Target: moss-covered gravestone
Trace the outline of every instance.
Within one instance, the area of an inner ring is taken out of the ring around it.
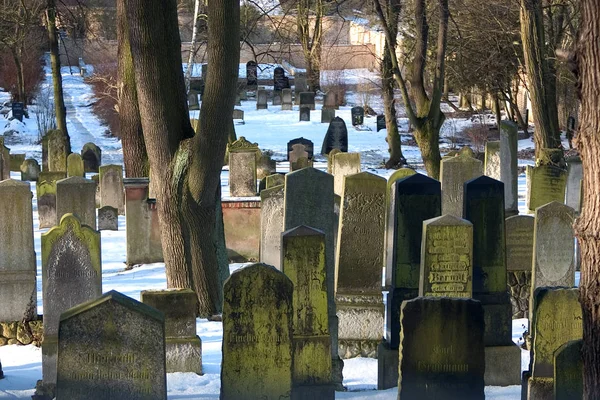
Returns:
[[[283,273],[270,266],[262,264],[252,264],[233,273],[224,284],[223,333],[220,400],[238,400],[253,399],[276,400],[289,398],[292,390],[292,359],[293,284]]]
[[[484,324],[483,311],[480,302],[471,299],[429,298],[421,297],[403,302],[401,313],[401,337],[398,386],[398,400],[434,399],[439,400],[484,400]]]
[[[424,175],[415,174],[413,170],[404,169],[413,173],[397,180],[391,185],[388,200],[388,211],[386,244],[386,286],[388,290],[386,305],[387,322],[386,326],[385,339],[378,348],[378,389],[381,390],[396,386],[398,379],[398,353],[400,330],[400,309],[402,302],[418,296],[421,258],[421,244],[423,229],[423,221],[440,216],[441,209],[441,191],[439,182]]]
[[[96,189],[96,183],[92,180],[74,176],[69,178],[63,179],[56,182],[56,223],[57,225],[64,214],[71,213],[77,215],[83,224],[96,229],[96,205],[95,201]]]
[[[0,321],[31,321],[36,315],[36,258],[34,244],[32,206],[30,184],[14,180],[5,180],[0,183],[0,218],[1,222],[0,235]]]
[[[285,174],[275,173],[270,175],[265,178],[265,188],[267,189],[275,187],[275,186],[284,185],[285,181]]]
[[[21,181],[37,181],[39,177],[40,171],[40,167],[38,163],[35,159],[26,159],[21,165],[20,169],[21,173]]]
[[[76,153],[71,153],[67,158],[67,176],[70,177],[76,176],[79,177],[85,177],[84,164],[82,159],[80,155]]]
[[[325,253],[325,236],[323,232],[305,226],[301,226],[284,232],[282,236],[282,270],[294,284],[293,301],[293,370],[292,377],[293,381],[292,398],[302,399],[307,398],[334,399],[334,388],[331,384],[332,372],[329,328],[327,308],[327,295]]]
[[[123,178],[123,167],[120,165],[104,165],[99,168],[100,201],[101,206],[111,206],[118,209],[120,215],[124,215],[125,200]]]
[[[42,281],[44,316],[44,339],[42,343],[42,359],[43,381],[51,384],[56,382],[56,364],[59,318],[61,314],[70,308],[89,300],[95,299],[102,294],[100,233],[87,226],[81,224],[77,217],[71,214],[67,214],[62,217],[59,225],[42,234]]]
[[[537,167],[527,166],[526,170],[527,180],[527,189],[526,206],[530,213],[534,213],[537,208],[549,203],[554,202],[564,203],[565,199],[565,194],[567,179],[567,170],[551,165],[542,165]]]
[[[229,145],[229,184],[231,197],[252,197],[257,195],[257,174],[256,170],[257,166],[256,154],[260,151],[257,144],[249,142],[243,136]]]
[[[3,143],[4,142],[2,139],[2,144],[0,144],[0,181],[3,180],[10,179],[10,149],[6,147]]]
[[[505,201],[506,216],[518,214],[518,136],[518,127],[514,122],[505,120],[500,122],[500,180],[504,183]]]
[[[384,308],[381,288],[384,246],[386,179],[367,172],[345,175],[343,190],[336,256],[336,305],[339,322],[339,353],[342,358],[350,358],[359,356],[375,357],[377,346],[381,340],[384,323]],[[336,156],[336,158],[349,153],[343,153]]]
[[[118,210],[115,208],[110,206],[106,206],[98,209],[98,231],[108,230],[117,231],[118,229]]]
[[[334,193],[341,196],[343,190],[344,178],[348,175],[356,174],[361,172],[360,153],[338,153],[333,156],[333,166],[332,166],[334,178]]]
[[[469,148],[465,146],[456,156],[452,157],[444,158],[441,163],[441,169],[440,173],[442,189],[442,215],[451,214],[457,217],[463,217],[463,200],[464,182],[475,178],[483,174],[483,166],[481,161],[473,157]]]
[[[575,288],[562,288],[542,287],[535,291],[533,297],[532,319],[530,330],[532,336],[530,350],[530,364],[529,371],[531,375],[528,382],[528,392],[530,400],[551,399],[554,386],[554,355],[561,346],[570,341],[581,339],[583,332],[582,313],[579,301],[579,290]]]
[[[67,157],[70,151],[66,135],[60,130],[51,130],[45,136],[47,143],[47,159],[48,171],[53,172],[67,172]]]
[[[472,298],[473,270],[473,225],[468,221],[452,215],[443,215],[443,216],[423,221],[423,237],[421,245],[421,262],[419,286],[419,296]]]
[[[533,244],[534,220],[533,216],[521,215],[516,215],[505,219],[506,241],[507,279],[511,297],[513,319],[520,318],[528,318],[529,302],[531,287]]]
[[[554,400],[562,400],[583,399],[583,371],[582,344],[582,340],[574,340],[564,344],[557,349],[554,354]]]
[[[484,174],[489,177],[496,180],[501,180],[501,170],[500,147],[500,141],[488,141],[485,146]]]
[[[15,172],[19,172],[21,164],[25,161],[26,154],[10,154],[10,170]]]
[[[39,228],[50,228],[56,225],[57,221],[56,214],[56,184],[58,180],[66,178],[66,172],[40,172],[36,186],[37,203],[39,224]]]
[[[101,158],[102,152],[100,148],[93,143],[89,142],[84,145],[81,151],[81,156],[83,160],[85,172],[99,173],[99,167],[101,164]]]
[[[60,320],[58,348],[57,398],[73,400],[102,400],[106,399],[125,400],[166,400],[165,340],[164,315],[159,311],[113,290],[99,298],[77,305],[62,314]]]
[[[260,226],[261,237],[260,238],[260,250],[259,254],[261,262],[273,266],[279,270],[281,270],[280,260],[281,262],[281,234],[283,230],[284,200],[284,184],[267,189],[260,192],[261,202],[261,207],[260,211],[261,215]]]

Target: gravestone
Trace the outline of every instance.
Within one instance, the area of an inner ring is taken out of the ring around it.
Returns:
[[[289,160],[289,156],[293,149],[293,146],[297,144],[302,144],[304,147],[306,152],[308,152],[308,158],[312,160],[314,153],[314,146],[313,142],[309,140],[302,137],[290,140],[287,144],[287,148],[288,162]]]
[[[113,290],[100,297],[75,306],[62,314],[60,319],[58,351],[57,398],[73,400],[129,399],[134,400],[167,399],[165,360],[165,320],[163,314],[155,309]]]
[[[327,109],[323,108],[321,111],[321,123],[330,123],[335,117],[335,109]]]
[[[41,235],[42,251],[42,278],[44,321],[44,338],[42,344],[42,367],[44,384],[52,384],[56,382],[57,369],[56,365],[59,323],[60,315],[69,309],[86,301],[95,299],[102,294],[100,233],[87,226],[80,223],[79,219],[72,214],[65,214],[59,224]],[[86,343],[81,337],[87,337],[78,335],[77,338],[80,343]],[[129,324],[118,324],[123,327]],[[86,347],[86,352],[92,349]]]
[[[35,159],[26,159],[21,165],[21,181],[37,181],[40,173],[40,167],[38,163]]]
[[[244,111],[239,109],[234,109],[233,111],[232,118],[235,121],[237,121],[241,124],[245,124],[244,117]]]
[[[272,187],[260,192],[261,202],[261,207],[260,230],[261,234],[260,247],[260,262],[266,264],[274,266],[276,269],[281,270],[280,257],[281,259],[281,241],[280,237],[283,230],[284,198],[284,184]]]
[[[29,183],[12,180],[5,180],[0,183],[0,216],[2,222],[0,232],[0,321],[31,321],[37,316],[36,261],[34,246],[32,203],[32,195]]]
[[[385,115],[377,115],[376,124],[376,129],[378,133],[380,130],[387,129],[386,126],[386,124]]]
[[[500,179],[504,184],[505,202],[506,216],[518,214],[518,166],[517,162],[518,144],[518,127],[514,122],[505,120],[500,122]]]
[[[276,173],[276,161],[271,159],[271,156],[267,153],[263,153],[265,154],[261,154],[257,161],[257,179],[261,179],[265,178],[270,175]]]
[[[562,400],[583,399],[583,369],[582,346],[582,340],[574,340],[566,343],[559,347],[554,354],[554,400]]]
[[[56,225],[57,220],[56,215],[56,185],[57,181],[66,177],[66,172],[40,172],[36,187],[37,203],[39,224],[39,228],[50,228]]]
[[[67,157],[70,152],[66,135],[60,130],[50,130],[45,136],[47,143],[48,171],[53,172],[67,172]]]
[[[268,109],[268,102],[267,104],[268,98],[268,94],[266,90],[262,89],[257,91],[257,103],[256,108],[257,110]]]
[[[529,302],[531,290],[532,263],[533,249],[534,217],[519,214],[506,219],[505,223],[506,235],[506,246],[507,278],[510,292],[513,314],[512,319],[524,318],[528,318]]]
[[[501,180],[501,164],[500,145],[500,141],[488,141],[485,145],[485,155],[484,170],[484,174],[489,177],[496,180]]]
[[[527,180],[527,191],[526,206],[530,213],[534,213],[537,208],[551,202],[556,202],[563,203],[565,199],[565,193],[567,178],[567,170],[550,165],[536,166],[538,167],[527,166],[526,170]]]
[[[313,92],[300,92],[299,95],[300,102],[299,103],[301,109],[304,106],[309,107],[311,111],[312,110],[315,110],[315,93]]]
[[[419,285],[419,296],[472,298],[473,272],[473,226],[471,222],[450,214],[427,220],[423,222],[423,238],[421,246],[421,263]]]
[[[265,189],[273,188],[273,187],[286,184],[285,183],[285,174],[277,173],[273,173],[275,174],[270,175],[265,178],[266,179],[265,184]]]
[[[307,398],[325,399],[335,399],[334,388],[331,384],[332,369],[331,360],[331,339],[329,333],[328,315],[327,276],[325,257],[325,245],[326,239],[324,233],[306,226],[299,226],[283,233],[281,238],[282,242],[281,263],[283,271],[293,284],[293,339],[292,398],[302,399]]]
[[[90,227],[96,230],[96,205],[95,201],[96,189],[96,184],[93,180],[89,180],[81,177],[71,177],[57,181],[56,186],[56,220],[55,224],[58,225],[63,215],[71,213],[76,215],[80,219],[81,223]]]
[[[187,96],[188,106],[188,110],[192,111],[195,110],[200,110],[198,96],[199,92],[190,89]]]
[[[328,155],[332,149],[338,149],[343,152],[348,152],[348,133],[346,125],[343,119],[339,117],[335,117],[331,122],[329,126],[326,134],[323,141],[321,152],[322,155]]]
[[[429,298],[417,298],[403,302],[401,312],[401,323],[402,327],[399,368],[398,399],[421,399],[454,400],[460,399],[479,400],[485,399],[484,388],[484,371],[485,367],[483,334],[484,328],[484,319],[483,310],[479,302],[471,299]]]
[[[101,158],[102,152],[100,148],[93,143],[89,142],[84,145],[81,151],[81,156],[83,160],[84,164],[84,168],[86,173],[91,172],[97,173],[101,164]]]
[[[334,193],[341,196],[344,182],[344,178],[348,175],[356,174],[361,172],[360,153],[340,153],[333,156],[333,164],[332,166],[334,174]]]
[[[281,105],[282,103],[282,95],[281,90],[274,90],[273,92],[273,96],[272,103],[274,106],[277,105]]]
[[[285,70],[281,67],[275,67],[273,71],[273,81],[274,91],[281,91],[285,86]]]
[[[322,109],[330,109],[335,110],[339,109],[336,93],[332,92],[328,92],[324,94],[323,99],[323,105]]]
[[[71,153],[67,158],[67,176],[70,177],[76,176],[79,177],[85,177],[84,164],[82,159],[80,155],[76,153]]]
[[[363,125],[364,121],[364,108],[359,106],[358,106],[351,108],[351,112],[352,124],[354,126],[358,126]]]
[[[309,106],[305,106],[301,105],[299,111],[299,121],[310,121],[311,113],[310,114],[311,109]]]
[[[0,181],[3,180],[10,179],[10,149],[5,146],[4,144],[0,144]],[[3,143],[3,137],[2,140]]]
[[[26,154],[10,154],[10,171],[19,172],[21,164],[25,161]]]
[[[13,102],[11,107],[12,115],[14,118],[21,122],[23,121],[24,113],[24,103],[20,102]]]
[[[582,184],[583,174],[583,170],[580,156],[575,156],[567,159],[567,174],[566,191],[565,204],[574,209],[577,215],[580,213]]]
[[[575,288],[547,287],[540,287],[535,290],[533,296],[532,318],[530,328],[531,335],[530,358],[529,371],[531,375],[528,381],[528,400],[553,399],[554,379],[554,355],[561,346],[570,341],[581,339],[583,332],[582,313],[579,301],[579,289]]]
[[[463,198],[464,182],[475,178],[483,174],[483,169],[482,162],[472,157],[472,151],[466,147],[461,150],[457,156],[444,159],[441,162],[441,169],[440,173],[442,189],[442,214],[451,214],[459,217],[463,217]]]
[[[292,90],[288,88],[287,89],[283,89],[281,95],[281,110],[292,110],[293,106],[292,95]]]
[[[384,307],[382,295],[382,273],[384,246],[385,218],[385,196],[387,184],[385,178],[366,172],[350,175],[346,175],[343,182],[342,203],[336,252],[336,274],[337,278],[336,295],[336,303],[339,322],[339,352],[342,358],[365,357],[376,357],[377,347],[381,339],[384,323]],[[346,153],[335,156],[338,158]]]
[[[257,144],[247,141],[242,135],[239,139],[229,145],[229,178],[230,196],[235,197],[252,197],[257,195],[257,167],[256,162],[257,154],[260,151]]]
[[[292,151],[288,152],[289,167],[290,171],[294,171],[300,169],[301,166],[298,162],[300,159],[304,159],[308,163],[309,154],[304,145],[300,143],[295,143],[297,144],[292,145]],[[305,163],[300,163],[301,164]]]
[[[141,291],[140,296],[142,303],[154,308],[164,314],[166,366],[166,373],[181,372],[193,372],[197,374],[202,374],[202,361],[201,340],[196,333],[196,317],[198,306],[198,299],[195,292],[190,289],[168,289],[166,290],[147,290]]]
[[[333,162],[334,156],[342,152],[338,149],[332,149],[328,155],[326,155],[327,161],[327,172],[333,175],[334,171],[333,169],[334,165]]]
[[[124,214],[125,202],[124,195],[123,172],[123,167],[120,165],[104,165],[99,168],[100,201],[101,207],[110,206],[116,208],[119,212],[120,216]]]
[[[248,88],[252,90],[256,90],[256,86],[258,85],[257,70],[258,67],[256,61],[251,60],[246,63],[246,79]]]
[[[221,388],[220,399],[253,399],[276,400],[290,397],[292,388],[293,349],[292,344],[293,302],[293,284],[285,275],[269,265],[253,264],[233,272],[224,284],[223,335],[221,373]]]
[[[299,101],[299,94],[308,90],[307,79],[306,72],[300,72],[296,71],[294,75],[294,89],[297,101]]]
[[[105,206],[98,209],[98,230],[101,231],[107,230],[118,231],[118,210],[111,206]]]

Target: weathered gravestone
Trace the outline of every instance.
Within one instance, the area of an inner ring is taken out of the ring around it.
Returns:
[[[288,152],[288,156],[290,172],[299,169],[297,164],[299,159],[303,158],[307,160],[309,159],[309,154],[304,145],[300,143],[292,144],[292,150]]]
[[[270,175],[276,173],[276,161],[271,159],[270,155],[266,153],[261,155],[259,152],[260,156],[257,161],[257,178],[260,179],[265,178]]]
[[[195,292],[190,289],[169,289],[165,290],[147,290],[140,293],[141,302],[154,308],[164,314],[165,324],[166,373],[179,372],[193,372],[197,374],[202,374],[202,361],[201,340],[196,333],[196,315],[198,307],[198,299]]]
[[[57,399],[82,400],[86,399],[95,400],[107,399],[122,400],[167,400],[165,360],[165,327],[163,314],[155,309],[113,290],[100,297],[74,307],[62,314],[60,320],[58,348]]]
[[[348,132],[344,120],[339,117],[335,117],[331,122],[329,126],[326,134],[323,141],[321,152],[322,155],[327,155],[334,149],[338,149],[343,152],[348,152]]]
[[[528,318],[529,303],[531,288],[533,246],[534,219],[532,216],[520,215],[516,215],[505,219],[506,241],[507,279],[511,297],[513,319],[524,318]]]
[[[557,349],[554,354],[554,400],[562,400],[583,399],[583,369],[582,346],[582,340],[574,340],[564,344]]]
[[[26,159],[21,165],[20,169],[21,173],[21,181],[37,181],[40,173],[40,167],[38,163],[35,159]]]
[[[198,96],[199,92],[192,90],[191,89],[188,93],[187,97],[188,105],[188,110],[200,110]]]
[[[537,208],[551,202],[556,202],[563,203],[565,199],[565,194],[567,178],[567,170],[550,165],[536,166],[538,167],[527,166],[526,172],[527,178],[527,191],[526,206],[530,213],[534,213]]]
[[[364,121],[364,108],[359,106],[358,106],[351,108],[351,112],[352,124],[354,126],[358,126],[363,125]]]
[[[309,106],[301,105],[299,109],[299,121],[310,121],[311,113],[310,114],[311,109]]]
[[[56,185],[57,181],[66,177],[66,172],[40,172],[36,187],[37,202],[39,225],[40,228],[49,228],[55,226],[57,221],[56,214]]]
[[[342,195],[343,186],[344,182],[344,178],[348,175],[356,174],[361,172],[360,153],[338,153],[333,156],[332,166],[334,178],[334,193],[338,195]]]
[[[566,193],[565,204],[574,209],[577,214],[580,212],[581,198],[581,191],[583,175],[583,170],[580,156],[575,156],[567,159],[567,172]]]
[[[292,346],[293,296],[293,284],[285,275],[269,265],[253,264],[232,273],[224,285],[223,328],[222,360],[221,369],[221,400],[250,399],[276,400],[290,398],[292,387],[293,352]]]
[[[66,135],[60,130],[53,130],[48,132],[42,140],[47,143],[47,159],[48,171],[53,172],[67,172],[67,157],[70,152]]]
[[[0,321],[31,321],[37,316],[36,307],[36,257],[34,249],[32,202],[32,195],[29,183],[12,180],[5,180],[0,183],[0,213],[1,217],[0,242]]]
[[[84,145],[81,151],[81,156],[83,160],[85,172],[92,172],[97,173],[101,164],[101,158],[102,152],[100,148],[93,143],[89,142]]]
[[[307,79],[306,72],[300,72],[296,71],[294,75],[294,89],[296,97],[296,100],[298,103],[299,99],[299,94],[308,90]]]
[[[274,106],[277,105],[281,105],[282,103],[282,95],[281,90],[274,90],[273,92],[273,96],[272,103]]]
[[[459,217],[463,217],[463,200],[464,182],[475,178],[482,175],[483,171],[482,162],[473,157],[472,152],[468,147],[464,147],[457,156],[446,158],[441,161],[441,169],[440,173],[442,189],[442,214],[451,214]]]
[[[268,102],[267,104],[268,98],[268,94],[266,90],[262,89],[257,91],[257,103],[256,108],[257,110],[268,109]]]
[[[275,67],[273,71],[273,82],[274,90],[276,90],[280,91],[283,89],[283,85],[284,85],[283,79],[285,76],[285,70],[281,67]]]
[[[302,137],[290,140],[287,144],[287,150],[288,160],[290,160],[290,154],[294,148],[294,145],[299,144],[303,145],[304,146],[304,150],[308,153],[307,158],[312,159],[314,155],[314,146],[313,142],[309,140]]]
[[[376,122],[376,129],[378,133],[381,130],[386,129],[386,124],[385,115],[377,115]]]
[[[312,110],[315,110],[315,93],[313,92],[301,92],[299,95],[300,103],[299,101],[300,108],[305,107],[309,107],[311,111]]]
[[[292,110],[293,106],[292,95],[292,90],[290,89],[283,89],[281,95],[281,110]]]
[[[255,90],[256,86],[258,85],[257,72],[257,66],[258,68],[256,61],[251,60],[246,63],[246,77],[247,85],[250,89]]]
[[[229,178],[230,196],[235,197],[249,197],[256,196],[257,192],[257,170],[256,163],[257,154],[260,151],[257,144],[247,141],[242,135],[239,139],[229,145]]]
[[[44,338],[42,344],[42,368],[44,384],[52,384],[56,382],[56,375],[57,345],[60,315],[67,310],[86,301],[95,299],[102,295],[101,256],[100,233],[87,226],[81,224],[77,217],[72,214],[67,214],[62,217],[59,225],[42,234],[42,278],[44,322]],[[77,335],[77,339],[83,344],[85,335]],[[119,326],[129,327],[126,323]],[[86,347],[86,352],[92,349]]]
[[[330,123],[335,117],[335,109],[322,109],[321,112],[321,123]]]
[[[81,177],[71,177],[57,181],[56,186],[56,225],[58,225],[63,215],[70,213],[75,214],[81,220],[82,224],[89,226],[96,230],[96,205],[95,201],[96,191],[96,184],[93,180],[89,180]]]
[[[339,109],[339,105],[337,100],[337,96],[335,92],[328,92],[324,94],[323,99],[323,105],[322,109],[331,109],[335,110]]]
[[[518,129],[516,124],[511,121],[500,121],[500,179],[504,184],[505,202],[506,216],[518,214],[518,166],[517,162],[518,142]]]
[[[67,158],[67,176],[70,177],[76,176],[81,177],[85,177],[84,165],[83,161],[80,155],[76,153],[71,153]]]
[[[452,215],[444,215],[423,222],[423,237],[421,245],[421,262],[419,286],[419,296],[472,298],[473,270],[473,226],[471,222]]]
[[[6,147],[3,143],[3,137],[0,146],[0,180],[10,179],[10,149]]]
[[[467,399],[472,400],[481,400],[485,399],[484,388],[484,319],[483,310],[479,302],[471,299],[427,298],[422,297],[406,301],[402,304],[401,317],[401,338],[398,389],[398,400],[426,399],[447,400]]]
[[[489,177],[496,180],[501,180],[501,166],[500,145],[500,141],[488,141],[485,145],[485,153],[484,170],[484,174]]]
[[[10,154],[10,171],[19,172],[21,164],[25,161],[26,154]]]
[[[260,243],[260,262],[274,266],[276,269],[281,270],[280,260],[281,256],[281,241],[280,237],[283,230],[284,198],[284,184],[260,191],[261,203],[261,215],[260,230],[261,234]]]
[[[111,206],[118,209],[120,215],[123,215],[125,206],[123,176],[123,167],[120,165],[104,165],[99,168],[100,201],[101,206]]]
[[[235,109],[234,108],[232,117],[234,121],[238,122],[240,124],[245,124],[244,119],[244,111],[239,109]]]
[[[20,102],[12,102],[11,111],[12,111],[12,115],[13,117],[21,122],[23,121],[23,118],[25,114],[24,109],[24,103]]]
[[[529,371],[531,375],[528,381],[528,400],[541,400],[553,398],[554,354],[562,345],[570,341],[581,339],[583,334],[582,313],[579,301],[579,290],[575,288],[542,287],[535,290],[533,297],[532,317],[530,326],[531,338]]]
[[[98,209],[98,230],[101,231],[105,230],[109,230],[118,231],[118,210],[111,206],[105,206]]]
[[[285,174],[279,173],[275,173],[271,175],[270,175],[265,178],[266,180],[266,184],[265,188],[267,189],[272,188],[276,186],[283,185],[285,184]]]
[[[296,399],[314,398],[327,400],[335,398],[334,388],[331,384],[332,371],[331,358],[331,339],[329,334],[327,288],[327,275],[325,257],[325,233],[305,226],[299,226],[283,233],[281,237],[282,242],[281,263],[283,271],[293,284],[293,347],[292,398]]]
[[[381,339],[384,323],[384,308],[382,294],[382,273],[384,246],[386,179],[373,174],[365,172],[345,176],[343,184],[341,213],[336,251],[336,305],[339,324],[339,353],[342,358],[351,358],[359,356],[376,358],[377,346]],[[336,156],[340,157],[343,153]]]

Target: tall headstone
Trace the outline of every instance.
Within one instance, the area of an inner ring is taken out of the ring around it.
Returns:
[[[39,177],[40,171],[40,167],[38,163],[35,159],[26,159],[21,165],[20,169],[21,173],[21,181],[37,181]]]
[[[458,155],[441,160],[441,173],[440,171],[442,190],[442,214],[451,214],[459,217],[463,217],[463,198],[464,182],[475,178],[483,174],[483,169],[482,162],[473,157],[468,148],[462,148]]]
[[[301,92],[299,95],[300,102],[299,104],[301,109],[304,105],[305,106],[310,108],[310,110],[315,110],[315,93],[313,92]]]
[[[296,72],[294,76],[294,89],[297,101],[299,101],[299,94],[308,90],[307,79],[306,72]]]
[[[281,95],[281,110],[292,110],[293,106],[292,95],[292,89],[287,88],[289,89],[283,89]]]
[[[283,230],[284,198],[284,184],[272,187],[264,190],[260,192],[261,202],[261,226],[260,230],[261,234],[260,247],[260,262],[274,266],[276,269],[281,270],[280,260],[281,256],[281,241],[280,237]]]
[[[257,61],[251,60],[246,63],[246,73],[247,85],[250,90],[256,90],[256,88],[258,84],[258,77],[257,70],[258,66],[256,62]]]
[[[582,339],[567,342],[558,348],[554,354],[554,400],[560,400],[583,399],[583,369],[582,346]]]
[[[257,91],[257,100],[256,109],[259,110],[268,109],[268,94],[266,90],[262,89],[261,89]]]
[[[72,307],[87,301],[95,299],[102,295],[102,283],[100,233],[89,227],[80,223],[79,219],[72,214],[66,214],[61,220],[59,225],[42,234],[42,278],[44,321],[44,338],[42,344],[42,368],[44,384],[52,384],[56,382],[57,369],[56,364],[60,315]],[[83,336],[77,336],[81,343],[85,343]],[[130,326],[127,324],[118,324],[122,326]]]
[[[66,172],[40,172],[36,187],[37,202],[39,225],[40,228],[50,228],[56,225],[57,220],[56,215],[56,184],[58,180],[66,178]]]
[[[479,302],[471,299],[432,298],[420,297],[403,303],[401,313],[401,338],[398,389],[398,399],[421,399],[454,400],[460,399],[479,400],[485,399],[484,388],[484,371],[485,367],[483,334],[484,326],[484,312]]]
[[[567,172],[566,193],[565,204],[574,209],[577,214],[581,211],[580,207],[581,205],[581,191],[583,175],[583,170],[580,156],[575,156],[567,159]]]
[[[335,110],[339,109],[336,92],[329,92],[325,93],[323,97],[323,109],[331,109]]]
[[[202,359],[201,340],[196,333],[196,315],[198,307],[198,299],[195,292],[190,289],[169,289],[165,290],[145,290],[140,293],[141,302],[163,313],[165,322],[166,373],[179,372],[193,372],[197,374],[202,374]]]
[[[323,141],[321,152],[322,155],[327,155],[334,149],[338,149],[343,152],[348,152],[348,133],[346,125],[343,119],[339,117],[335,117],[331,122],[329,126],[326,134]]]
[[[352,123],[353,126],[358,126],[363,125],[364,121],[364,108],[360,106],[356,106],[351,109],[351,113]]]
[[[485,145],[485,155],[484,170],[484,174],[489,177],[496,180],[501,180],[501,164],[500,145],[500,141],[488,141]]]
[[[505,120],[500,122],[500,179],[504,184],[505,202],[506,216],[518,214],[518,160],[517,156],[518,148],[518,127],[514,122]]]
[[[524,318],[528,318],[529,302],[531,290],[532,265],[533,247],[534,217],[526,215],[516,215],[506,219],[505,223],[506,235],[507,282],[509,287],[511,298],[513,319]]]
[[[385,115],[381,114],[382,115],[377,115],[376,122],[376,129],[378,133],[381,130],[386,129],[386,124]]]
[[[67,157],[70,152],[66,135],[60,130],[52,130],[46,134],[48,157],[48,171],[53,172],[67,172]]]
[[[345,177],[349,175],[356,174],[361,172],[360,153],[340,153],[333,156],[334,185],[334,193],[341,196]]]
[[[287,231],[282,234],[282,245],[281,260],[282,270],[293,284],[293,350],[294,354],[292,375],[293,387],[292,398],[302,399],[304,398],[331,399],[335,398],[334,388],[331,384],[332,373],[331,356],[331,339],[329,333],[327,295],[327,275],[325,257],[325,233],[305,226],[301,226]]]
[[[285,77],[285,70],[281,67],[275,67],[273,71],[273,82],[274,90],[279,91],[281,91],[285,85],[284,79]]]
[[[134,400],[167,399],[165,359],[165,322],[163,314],[155,309],[113,290],[100,297],[74,307],[63,313],[60,319],[58,351],[57,398],[75,400],[127,399]]]
[[[527,166],[526,170],[527,180],[527,189],[526,206],[530,213],[534,213],[537,208],[551,202],[556,202],[563,203],[565,199],[565,195],[567,178],[567,171],[561,168],[550,165],[542,165],[537,167]]]
[[[221,400],[235,399],[247,400],[254,399],[276,400],[290,397],[292,388],[293,349],[292,345],[293,301],[293,284],[283,273],[270,266],[262,264],[252,264],[233,273],[225,283],[224,289],[222,363],[221,367]]]
[[[99,166],[101,165],[102,153],[101,149],[93,143],[89,142],[84,145],[81,151],[81,156],[83,160],[85,172],[91,172],[95,173],[99,172]]]
[[[32,321],[37,314],[36,265],[36,258],[34,246],[32,202],[32,195],[29,183],[12,180],[5,180],[0,183],[0,216],[1,221],[0,238],[0,321]]]
[[[70,177],[74,176],[83,177],[85,176],[84,165],[83,161],[80,155],[76,153],[71,153],[67,158],[67,176]]]
[[[70,213],[75,214],[83,224],[96,229],[96,206],[95,202],[96,188],[96,184],[93,180],[89,180],[81,177],[71,177],[57,181],[56,186],[56,224],[58,225],[63,215]]]
[[[109,206],[119,209],[119,214],[123,215],[125,206],[123,176],[123,167],[120,165],[104,165],[99,168],[100,201],[101,207]]]
[[[260,151],[257,144],[247,141],[242,135],[239,139],[229,145],[229,178],[230,196],[235,197],[252,197],[257,195],[257,170],[256,162],[257,154]]]

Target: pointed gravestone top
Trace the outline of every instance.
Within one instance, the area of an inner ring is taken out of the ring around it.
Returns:
[[[452,225],[450,226],[457,225],[468,226],[472,225],[472,223],[464,219],[455,216],[450,214],[446,214],[435,218],[424,221],[427,226],[445,226]]]
[[[324,232],[320,230],[309,227],[309,226],[302,225],[288,230],[283,233],[283,235],[290,237],[299,236],[317,236],[324,235]]]
[[[17,180],[11,179],[5,179],[7,180],[0,181],[0,187],[5,187],[3,188],[12,187],[25,187],[30,188],[30,184],[28,183]]]

